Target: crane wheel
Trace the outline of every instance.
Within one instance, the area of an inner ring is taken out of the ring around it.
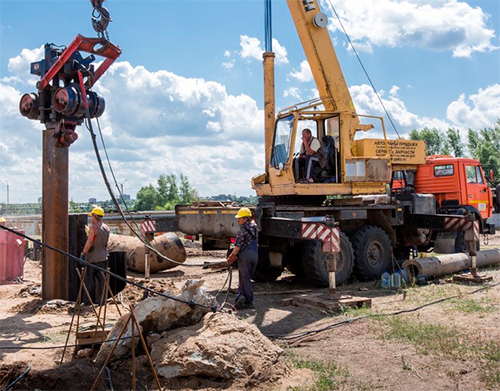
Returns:
[[[362,226],[355,230],[350,236],[353,247],[355,260],[354,265],[354,272],[357,277],[363,280],[367,280],[378,279],[384,271],[390,271],[392,262],[391,249],[391,242],[387,233],[380,228],[375,226]]]
[[[256,282],[270,282],[274,281],[281,275],[283,271],[283,267],[272,267],[270,261],[269,256],[269,252],[267,247],[259,247],[258,260],[258,264],[255,272],[252,279]]]
[[[465,240],[464,236],[464,232],[460,232],[462,231],[456,233],[454,248],[455,253],[469,253],[468,244]],[[480,251],[480,241],[476,242],[476,251]]]
[[[296,276],[300,278],[304,278],[305,276],[304,270],[302,264],[302,258],[304,243],[297,241],[292,245],[288,245],[287,252],[284,256],[284,264],[289,271]]]
[[[304,241],[304,245],[302,255],[302,266],[306,277],[309,283],[318,286],[328,286],[329,282],[328,273],[328,264],[329,256],[322,252],[322,246],[320,241]],[[340,245],[341,251],[337,260],[336,285],[339,285],[347,281],[351,275],[353,270],[354,260],[353,248],[349,239],[342,231],[340,237]]]

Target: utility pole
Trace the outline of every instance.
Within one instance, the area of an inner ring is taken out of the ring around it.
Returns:
[[[121,186],[121,195],[123,198],[124,190],[124,185],[123,187],[124,183],[128,180],[126,179],[120,184]]]
[[[7,191],[7,205],[9,205],[9,184],[7,180],[5,180],[5,181],[7,185],[7,189],[6,187]]]

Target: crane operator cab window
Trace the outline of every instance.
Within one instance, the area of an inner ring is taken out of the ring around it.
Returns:
[[[327,119],[315,120],[306,119],[298,121],[296,139],[295,141],[293,162],[295,183],[337,183],[337,178],[339,178],[338,168],[339,150],[339,118],[336,116]],[[309,146],[314,148],[317,159],[313,159],[311,163],[306,157],[307,155],[306,149],[303,144],[303,137],[308,138],[309,130],[311,136],[308,141]]]
[[[280,119],[276,122],[272,154],[271,159],[271,165],[282,170],[288,160],[291,144],[293,132],[294,120],[293,114],[291,115]]]

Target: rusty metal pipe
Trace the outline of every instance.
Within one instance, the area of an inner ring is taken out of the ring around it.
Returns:
[[[404,262],[403,266],[407,271],[410,278],[414,278],[419,274],[429,278],[437,277],[466,270],[471,268],[471,260],[468,254],[462,253],[458,253],[454,254],[449,254],[425,258],[420,258],[410,259]],[[490,266],[500,264],[500,249],[491,249],[493,250],[478,251],[476,257],[476,264],[477,268]]]
[[[272,147],[274,135],[275,113],[275,78],[274,65],[275,53],[271,52],[265,52],[263,55],[264,81],[264,103],[265,125],[265,164],[266,174],[268,172],[271,156]]]
[[[59,123],[55,124],[49,123],[43,133],[43,157],[42,172],[43,180],[42,203],[42,241],[65,252],[69,251],[68,188],[68,170],[69,152],[67,147],[56,147],[57,141],[56,137],[59,132]],[[68,261],[67,257],[43,246],[42,251],[42,300],[63,299],[68,299]]]

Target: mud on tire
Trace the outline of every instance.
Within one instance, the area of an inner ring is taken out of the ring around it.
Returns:
[[[322,245],[320,241],[304,241],[302,256],[302,266],[306,277],[309,283],[318,286],[328,286],[329,282],[328,273],[328,263],[329,257],[322,252]],[[349,239],[345,234],[341,232],[340,237],[341,254],[337,260],[336,285],[340,285],[348,280],[352,273],[354,262],[353,248]]]
[[[350,236],[354,252],[354,272],[357,277],[364,280],[378,279],[385,270],[390,270],[392,262],[391,243],[390,239],[386,232],[380,228],[375,226],[362,226],[355,230]]]
[[[284,254],[284,258],[283,263],[290,272],[296,276],[300,278],[304,278],[305,276],[304,270],[302,264],[302,258],[304,243],[300,241],[296,241],[293,245],[289,245],[286,252],[288,253]]]
[[[268,248],[259,247],[258,260],[258,264],[255,272],[252,279],[256,282],[270,282],[274,281],[281,275],[283,271],[283,267],[272,267],[270,261]]]

